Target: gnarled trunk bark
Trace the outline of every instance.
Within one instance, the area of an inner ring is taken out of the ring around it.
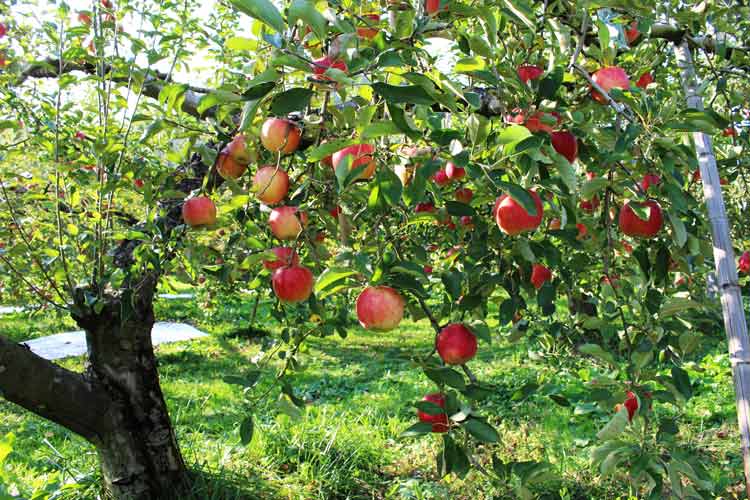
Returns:
[[[187,482],[186,468],[179,449],[161,389],[151,338],[154,317],[152,304],[154,285],[150,282],[143,285],[137,294],[105,297],[105,306],[97,313],[90,308],[78,308],[86,312],[74,314],[75,321],[86,331],[88,347],[87,376],[101,386],[110,400],[109,408],[102,408],[108,415],[106,428],[100,430],[92,441],[97,450],[106,489],[117,500],[141,500],[173,498]]]

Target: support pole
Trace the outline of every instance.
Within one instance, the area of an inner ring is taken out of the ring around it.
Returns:
[[[711,138],[706,134],[698,132],[692,134],[699,163],[705,201],[711,226],[715,267],[733,375],[746,485],[746,494],[750,499],[750,343],[733,250],[726,211],[721,191],[719,176]],[[698,94],[699,83],[690,49],[687,40],[674,45],[674,52],[679,69],[688,107],[699,110],[704,109],[702,96]]]

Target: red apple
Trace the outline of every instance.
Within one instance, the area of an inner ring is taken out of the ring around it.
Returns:
[[[334,68],[342,71],[346,73],[348,70],[346,63],[340,59],[334,59],[328,56],[326,56],[313,60],[313,64],[310,66],[313,72],[320,80],[331,80],[331,78],[325,74],[328,68]]]
[[[433,180],[438,186],[442,187],[448,185],[453,181],[448,176],[445,169],[439,169],[433,176]]]
[[[630,206],[630,202],[626,202],[623,206],[620,211],[618,222],[621,231],[625,234],[629,236],[645,238],[652,238],[660,231],[663,222],[661,206],[655,201],[651,200],[644,203],[650,209],[649,220],[643,220],[639,218]]]
[[[517,73],[521,81],[525,84],[531,80],[535,80],[541,77],[544,73],[543,69],[535,65],[524,64],[517,68]]]
[[[287,173],[282,169],[272,165],[268,165],[258,169],[253,179],[252,190],[260,201],[267,204],[275,204],[280,202],[287,196],[289,188],[289,178]]]
[[[470,216],[466,215],[460,217],[460,224],[468,229],[473,229],[475,226],[473,222],[473,218]]]
[[[299,218],[297,217],[298,208],[291,206],[283,206],[272,209],[269,220],[271,232],[280,240],[294,240],[302,230],[302,225],[306,219],[306,214],[301,212]]]
[[[453,180],[459,180],[465,177],[466,173],[465,169],[456,165],[450,161],[446,163],[445,172],[448,179]]]
[[[416,205],[414,209],[415,213],[426,212],[433,213],[436,209],[433,203],[431,202],[421,202]]]
[[[348,156],[352,156],[351,169],[352,170],[362,165],[366,165],[365,169],[359,175],[358,179],[367,179],[371,178],[375,171],[376,167],[376,162],[372,155],[375,151],[375,146],[368,144],[359,144],[346,147],[332,155],[332,165],[334,169],[337,169],[340,163]]]
[[[404,313],[405,302],[402,296],[393,288],[386,286],[375,286],[365,288],[358,297],[356,303],[356,312],[360,325],[366,329],[385,332],[396,328],[402,320]]]
[[[567,131],[557,131],[550,134],[552,145],[556,152],[564,156],[571,164],[576,160],[578,152],[578,142],[576,137],[571,133]]]
[[[623,404],[626,409],[628,413],[628,420],[631,422],[635,414],[639,407],[638,397],[631,391],[627,391],[626,398]]]
[[[530,278],[531,283],[537,290],[541,288],[545,281],[551,281],[552,277],[551,271],[546,267],[540,264],[534,264],[532,267],[532,272]]]
[[[750,251],[745,251],[739,259],[738,264],[738,269],[740,273],[745,274],[750,274]]]
[[[77,131],[75,134],[75,139],[80,140],[84,140],[87,138],[85,134],[81,131]]]
[[[241,165],[247,165],[251,162],[257,160],[257,156],[253,150],[248,147],[247,140],[244,134],[238,134],[226,145],[224,149],[232,158],[234,160]]]
[[[367,39],[371,39],[375,37],[379,31],[377,27],[380,21],[380,15],[375,13],[362,15],[362,17],[367,20],[368,24],[367,26],[359,27],[357,28],[357,32],[359,37]]]
[[[284,154],[289,154],[295,151],[298,147],[300,141],[301,133],[300,129],[292,122],[288,120],[279,118],[269,118],[263,123],[260,136],[261,142],[266,149],[272,152],[280,152]]]
[[[525,121],[525,114],[521,108],[514,108],[512,111],[504,116],[504,123],[523,125]]]
[[[590,213],[594,212],[600,205],[600,201],[597,195],[588,200],[582,200],[579,205],[581,209],[585,212]]]
[[[141,179],[134,179],[133,183],[136,188],[139,189],[143,188],[145,184],[143,180]]]
[[[541,199],[535,191],[531,190],[529,193],[534,201],[537,212],[535,216],[530,215],[522,206],[511,197],[507,195],[502,195],[496,200],[493,212],[498,227],[505,233],[512,236],[528,231],[533,231],[540,225],[543,215],[543,208]]]
[[[636,83],[636,86],[643,89],[647,88],[647,86],[655,81],[651,73],[647,72],[642,74]]]
[[[79,22],[87,26],[90,26],[92,22],[92,18],[91,17],[88,13],[84,12],[79,12],[77,17],[78,17]]]
[[[586,236],[588,234],[588,230],[584,223],[578,223],[577,222],[576,227],[578,230],[577,240],[583,240]]]
[[[640,185],[644,192],[647,192],[650,187],[658,185],[662,181],[659,175],[652,173],[647,173],[642,180]]]
[[[340,213],[341,215],[342,211],[342,210],[340,206],[337,205],[335,206],[329,210],[329,214],[334,218],[337,219]]]
[[[429,15],[437,14],[440,9],[441,0],[425,0],[425,12]],[[444,11],[448,11],[448,7],[449,6],[445,5],[442,10]]]
[[[729,126],[722,131],[722,135],[726,137],[736,137],[737,135],[737,131],[733,126]]]
[[[639,38],[640,34],[637,21],[633,20],[630,25],[629,28],[625,29],[624,32],[627,41],[630,46]]]
[[[554,218],[549,222],[548,229],[553,230],[560,230],[561,228],[561,220],[558,218]]]
[[[458,188],[454,193],[455,200],[465,204],[470,204],[473,197],[473,191],[468,188]]]
[[[531,133],[542,132],[550,133],[553,132],[554,128],[561,123],[562,119],[558,112],[554,112],[546,113],[538,110],[536,113],[527,119],[524,125]],[[554,121],[555,125],[551,125]]]
[[[272,279],[272,287],[275,294],[281,302],[290,303],[302,302],[308,299],[312,292],[314,279],[312,272],[304,266],[292,265],[278,268],[273,272]]]
[[[431,415],[418,410],[417,415],[420,421],[432,424],[432,432],[437,433],[446,433],[449,429],[449,425],[447,413],[442,413],[435,415]],[[423,401],[427,401],[433,403],[441,408],[445,409],[445,396],[441,393],[432,393],[426,395],[423,399]]]
[[[424,268],[423,269],[426,274],[430,274],[434,271],[433,270],[432,266],[426,265],[422,267]]]
[[[239,164],[225,149],[217,155],[216,169],[220,176],[225,179],[237,179],[243,175],[247,168],[247,165]]]
[[[185,201],[182,208],[182,216],[185,223],[192,227],[207,226],[215,224],[217,219],[217,213],[215,204],[211,199],[205,196],[199,196]]]
[[[604,91],[608,93],[614,88],[625,90],[629,89],[630,85],[628,76],[624,70],[619,67],[613,66],[611,67],[604,67],[594,73],[592,77],[593,81],[599,85]],[[592,88],[591,93],[593,98],[597,101],[603,104],[607,103],[605,97],[597,91]]]
[[[267,270],[273,271],[281,267],[288,266],[297,266],[299,263],[299,257],[293,247],[276,247],[271,249],[271,250],[276,256],[275,260],[263,260],[263,265]]]
[[[444,362],[449,365],[459,365],[464,364],[473,358],[477,351],[477,340],[475,335],[465,326],[459,323],[453,323],[443,328],[438,335],[436,341],[436,347],[439,355]]]

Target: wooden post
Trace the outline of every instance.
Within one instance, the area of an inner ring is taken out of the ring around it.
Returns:
[[[750,499],[750,343],[731,239],[725,207],[722,196],[718,171],[711,138],[706,134],[694,131],[693,138],[700,168],[705,201],[711,226],[717,283],[721,301],[735,388],[736,402],[744,465],[746,488],[746,494]],[[699,84],[690,50],[686,40],[674,45],[676,61],[680,71],[688,107],[699,110],[704,110],[702,96],[698,94]]]

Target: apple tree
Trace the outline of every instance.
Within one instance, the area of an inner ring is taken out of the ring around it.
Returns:
[[[702,160],[689,133],[713,134],[721,173],[730,186],[732,227],[739,241],[747,242],[744,151],[749,135],[736,118],[747,90],[747,8],[665,2],[654,7],[636,2],[403,1],[375,2],[233,0],[200,17],[197,3],[102,1],[76,12],[63,2],[40,24],[23,18],[31,3],[1,8],[0,67],[2,122],[0,257],[4,296],[70,315],[85,330],[89,348],[86,372],[74,374],[0,337],[0,387],[3,397],[88,439],[99,454],[106,489],[115,498],[161,498],[190,480],[165,406],[150,337],[155,292],[181,282],[253,293],[271,300],[277,333],[265,355],[282,361],[274,374],[254,370],[233,379],[251,388],[260,376],[275,376],[282,400],[301,406],[291,375],[302,363],[300,348],[310,336],[348,335],[353,325],[389,333],[405,316],[428,322],[434,331],[427,350],[414,353],[415,364],[436,386],[415,408],[415,421],[406,436],[439,435],[438,471],[463,475],[473,467],[526,498],[530,486],[552,472],[548,463],[504,462],[492,450],[499,438],[483,403],[495,387],[472,371],[471,360],[493,341],[533,342],[574,352],[588,360],[589,402],[613,414],[592,457],[600,473],[624,475],[634,490],[650,498],[697,496],[713,489],[698,458],[687,453],[677,434],[679,421],[655,410],[660,404],[680,409],[694,392],[685,366],[707,336],[719,336],[720,314],[704,283],[714,263],[708,220],[695,174]],[[686,44],[698,64],[706,110],[688,108],[683,87],[692,89],[672,50]],[[205,86],[192,85],[192,67],[209,64]],[[522,391],[544,390],[557,405],[571,404],[553,388],[527,387]],[[244,441],[252,438],[253,419],[240,423]]]

